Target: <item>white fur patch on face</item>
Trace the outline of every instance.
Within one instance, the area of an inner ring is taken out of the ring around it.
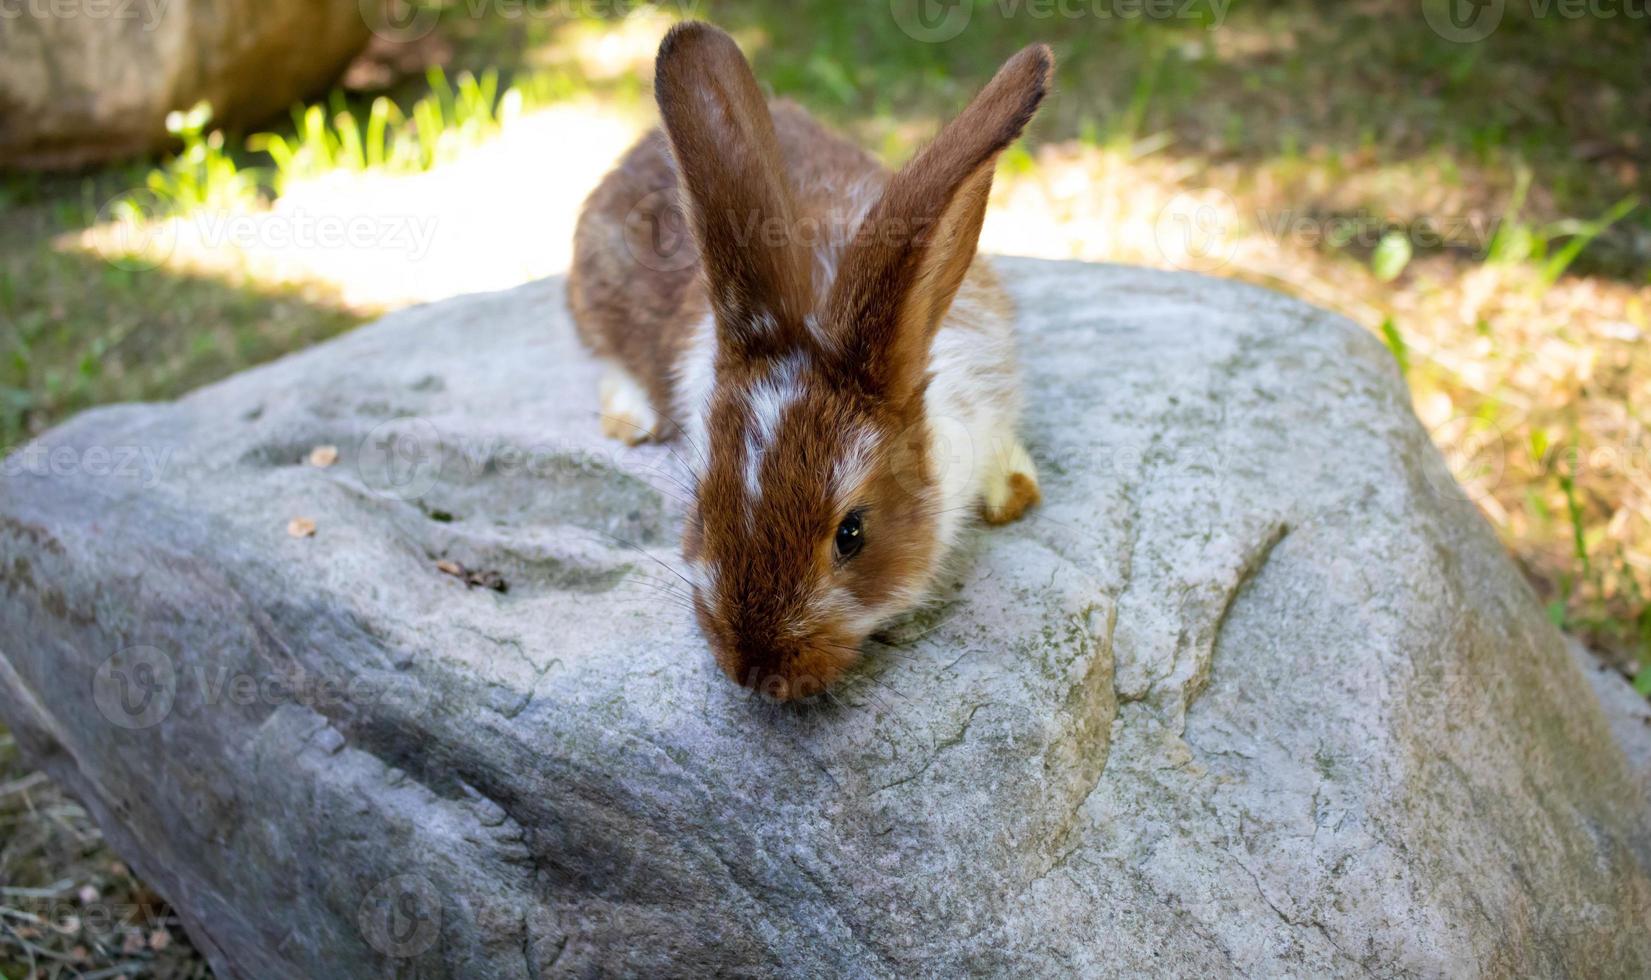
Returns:
[[[862,606],[847,589],[840,587],[830,587],[817,592],[811,603],[811,612],[817,621],[834,623],[855,622],[862,613]]]
[[[802,394],[801,380],[804,366],[799,355],[782,360],[775,370],[752,387],[748,394],[751,421],[745,432],[745,481],[748,494],[754,500],[761,497],[761,467],[763,456],[772,446],[786,413]]]
[[[926,587],[920,586],[902,586],[881,601],[868,605],[858,605],[856,615],[845,620],[846,627],[857,635],[869,635],[897,617],[920,604],[927,593]]]
[[[813,612],[820,620],[836,624],[855,636],[868,636],[887,622],[918,603],[922,594],[914,590],[902,588],[894,595],[883,601],[871,604],[861,602],[845,588],[833,587],[822,592],[813,603]]]
[[[842,509],[853,505],[851,497],[861,488],[871,475],[878,440],[875,431],[863,428],[855,434],[843,456],[834,463],[831,480],[833,497]]]

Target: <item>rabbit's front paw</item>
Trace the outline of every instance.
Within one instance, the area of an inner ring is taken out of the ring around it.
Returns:
[[[655,437],[659,427],[659,420],[646,392],[636,380],[621,368],[611,367],[600,381],[600,411],[601,429],[604,435],[621,441],[628,445],[636,445]]]
[[[1015,438],[1007,441],[1008,450],[997,452],[988,464],[984,481],[983,515],[988,524],[999,525],[1015,521],[1042,498],[1035,464],[1022,444]]]

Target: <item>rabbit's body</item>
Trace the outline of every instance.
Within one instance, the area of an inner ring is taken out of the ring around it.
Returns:
[[[599,396],[603,432],[630,443],[684,436],[695,459],[707,451],[705,412],[715,380],[716,333],[697,248],[681,212],[677,171],[664,131],[655,129],[630,149],[589,198],[577,226],[569,300],[581,338],[608,365]],[[976,256],[933,342],[929,358],[928,416],[936,430],[932,450],[941,454],[942,546],[948,549],[975,502],[984,502],[988,516],[1012,519],[1018,491],[1008,483],[1011,473],[1035,473],[1017,437],[1021,395],[1011,301],[986,258]],[[821,125],[797,105],[782,100],[771,105],[775,131],[794,194],[799,226],[821,230],[810,237],[815,287],[822,302],[829,292],[844,248],[889,181],[890,172],[863,150]]]
[[[601,385],[602,429],[628,442],[683,436],[695,474],[684,542],[695,613],[720,666],[735,681],[787,700],[822,689],[858,658],[860,645],[878,625],[923,600],[970,510],[993,522],[1011,521],[1039,499],[1035,468],[1016,434],[1021,402],[1010,302],[990,267],[974,253],[997,154],[1018,136],[1044,96],[1053,62],[1046,47],[1030,47],[1010,61],[952,125],[896,175],[789,103],[767,104],[732,39],[705,24],[674,27],[660,47],[655,86],[664,124],[630,151],[590,197],[577,227],[568,298],[582,338],[609,367]]]

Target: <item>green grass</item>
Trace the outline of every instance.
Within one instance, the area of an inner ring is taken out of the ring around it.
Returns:
[[[542,101],[539,93],[544,89],[530,78],[501,92],[498,72],[489,69],[478,75],[461,71],[453,85],[441,68],[433,66],[424,74],[429,93],[413,101],[408,112],[387,96],[374,97],[361,120],[339,92],[325,105],[317,104],[293,109],[291,133],[269,132],[255,134],[246,141],[249,151],[268,155],[274,174],[273,190],[278,194],[290,181],[311,179],[336,171],[360,173],[375,169],[395,173],[422,172],[455,158],[464,149],[495,135],[505,122]]]
[[[360,322],[362,314],[328,304],[324,296],[225,283],[212,278],[134,271],[82,254],[50,248],[0,247],[0,376],[0,445],[15,446],[79,409],[111,401],[163,399],[336,334]],[[71,230],[37,207],[16,208],[6,217],[58,231]]]
[[[143,182],[158,202],[154,212],[185,214],[204,208],[236,210],[254,205],[261,199],[281,195],[292,183],[340,172],[361,174],[370,171],[404,174],[427,171],[491,137],[523,111],[548,103],[558,89],[553,77],[531,73],[501,91],[498,71],[488,70],[476,75],[463,70],[452,83],[440,66],[430,66],[422,76],[428,92],[413,99],[405,110],[389,96],[379,94],[364,105],[336,90],[326,102],[292,107],[290,128],[252,133],[241,142],[244,149],[231,149],[232,136],[211,127],[213,108],[206,102],[168,116],[168,130],[181,142],[181,149],[152,169]]]

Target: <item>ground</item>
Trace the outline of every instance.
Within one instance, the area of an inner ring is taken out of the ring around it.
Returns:
[[[375,47],[336,96],[248,149],[245,133],[212,137],[209,121],[179,120],[185,153],[66,177],[8,173],[0,182],[0,447],[16,447],[81,408],[115,400],[165,398],[347,330],[398,305],[524,281],[565,268],[573,212],[584,192],[649,118],[647,63],[666,23],[688,12],[732,29],[776,94],[796,99],[894,162],[905,157],[1020,44],[1047,39],[1060,57],[1056,90],[1025,144],[1003,161],[983,243],[988,250],[1185,268],[1258,282],[1344,313],[1384,339],[1410,382],[1417,411],[1560,625],[1592,642],[1648,689],[1651,642],[1651,448],[1643,406],[1651,395],[1651,145],[1651,64],[1631,5],[1496,4],[1494,30],[1472,41],[1422,2],[1289,3],[965,1],[939,21],[920,17],[920,0],[869,3],[685,0],[615,18],[571,17],[569,5],[449,5],[428,37]],[[205,973],[156,898],[106,851],[84,812],[24,765],[0,733],[0,975],[180,977]],[[379,94],[400,143],[355,150],[336,114],[366,121]],[[325,242],[325,231],[363,221],[368,241]],[[121,222],[123,203],[166,222]]]

